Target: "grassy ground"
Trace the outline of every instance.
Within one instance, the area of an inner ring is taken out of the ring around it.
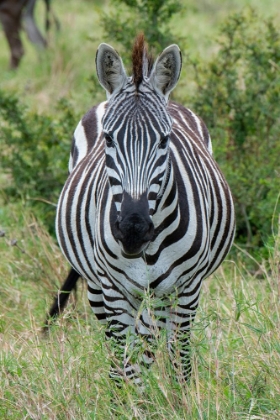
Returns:
[[[119,391],[109,380],[110,351],[104,340],[104,331],[95,320],[87,303],[85,285],[80,285],[76,308],[72,303],[47,337],[42,336],[41,331],[46,311],[54,294],[66,275],[67,266],[55,242],[21,203],[11,203],[0,207],[0,227],[5,233],[0,238],[0,270],[1,274],[0,297],[1,310],[0,321],[0,419],[105,419],[109,418],[132,419],[280,419],[280,413],[280,328],[279,300],[280,292],[279,263],[280,251],[279,236],[276,235],[270,261],[263,263],[253,275],[236,260],[225,262],[218,272],[204,283],[201,301],[192,336],[193,360],[193,375],[190,385],[184,389],[174,381],[166,356],[164,337],[159,338],[157,357],[153,369],[144,375],[148,392],[140,396],[128,383]],[[94,58],[97,45],[104,40],[114,45],[114,40],[105,39],[99,24],[99,11],[109,7],[109,3],[70,0],[66,2],[54,2],[55,11],[61,22],[62,29],[59,34],[51,33],[48,52],[38,54],[24,37],[26,54],[17,73],[6,71],[9,56],[4,37],[0,31],[0,48],[1,88],[16,93],[33,111],[54,113],[54,103],[63,96],[69,99],[81,115],[93,104],[104,99],[101,88],[93,99],[90,89],[92,83],[89,79],[94,71]],[[218,0],[214,2],[204,0],[197,2],[189,2],[188,10],[174,22],[174,32],[186,38],[190,53],[210,54],[214,51],[218,25],[222,22],[229,11],[237,10],[247,4],[255,6],[263,16],[273,15],[280,22],[280,10],[277,0],[226,1]],[[41,26],[43,9],[40,5],[38,20]],[[6,183],[8,179],[0,174],[0,183]]]

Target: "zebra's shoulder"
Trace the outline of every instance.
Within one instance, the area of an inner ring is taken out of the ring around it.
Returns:
[[[74,132],[69,162],[69,174],[73,169],[94,147],[100,138],[102,134],[102,126],[101,122],[108,102],[103,102],[91,108],[82,118],[79,122]]]
[[[194,133],[206,147],[212,156],[212,145],[210,135],[206,126],[202,119],[189,109],[181,105],[174,102],[169,102],[168,106],[168,110],[173,119],[175,125],[179,125],[179,126],[187,131]]]

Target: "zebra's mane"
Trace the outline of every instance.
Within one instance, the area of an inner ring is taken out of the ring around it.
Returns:
[[[152,56],[148,51],[148,48],[145,42],[144,35],[145,34],[141,33],[136,37],[134,44],[132,52],[132,60],[133,80],[137,90],[142,81],[144,77],[148,77],[153,65],[154,60]]]

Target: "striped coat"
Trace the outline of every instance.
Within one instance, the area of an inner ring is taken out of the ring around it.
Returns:
[[[107,337],[113,339],[123,351],[119,366],[112,366],[111,376],[119,376],[120,365],[124,375],[140,383],[138,363],[131,365],[125,342],[128,332],[133,335],[141,335],[151,342],[156,329],[164,327],[168,332],[168,348],[174,361],[174,340],[178,338],[181,359],[174,362],[179,377],[187,378],[190,372],[189,349],[189,331],[198,303],[202,280],[211,274],[223,261],[233,241],[235,225],[232,197],[227,183],[213,158],[210,136],[204,123],[191,111],[173,102],[168,102],[168,95],[176,84],[179,74],[162,88],[163,76],[157,74],[166,60],[170,66],[170,53],[174,54],[174,73],[180,56],[175,45],[166,49],[148,74],[144,45],[139,40],[133,50],[143,55],[141,80],[136,81],[137,64],[134,63],[134,78],[119,76],[119,80],[111,79],[106,67],[115,60],[117,71],[122,64],[117,53],[106,44],[102,44],[99,63],[97,55],[97,70],[101,83],[107,91],[108,100],[92,108],[83,118],[75,131],[69,166],[69,176],[59,199],[56,223],[57,235],[61,249],[75,271],[87,280],[89,301],[95,314],[100,321],[107,324]],[[153,360],[153,352],[144,348],[141,358],[148,366]],[[147,297],[153,302],[152,308],[146,305]]]

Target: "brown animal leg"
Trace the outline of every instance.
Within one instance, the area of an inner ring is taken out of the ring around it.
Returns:
[[[0,8],[0,19],[11,51],[10,62],[10,69],[14,69],[17,68],[24,53],[24,49],[20,37],[20,27],[22,8],[25,2],[26,1],[22,1],[15,5],[15,7],[10,8],[6,1]]]

